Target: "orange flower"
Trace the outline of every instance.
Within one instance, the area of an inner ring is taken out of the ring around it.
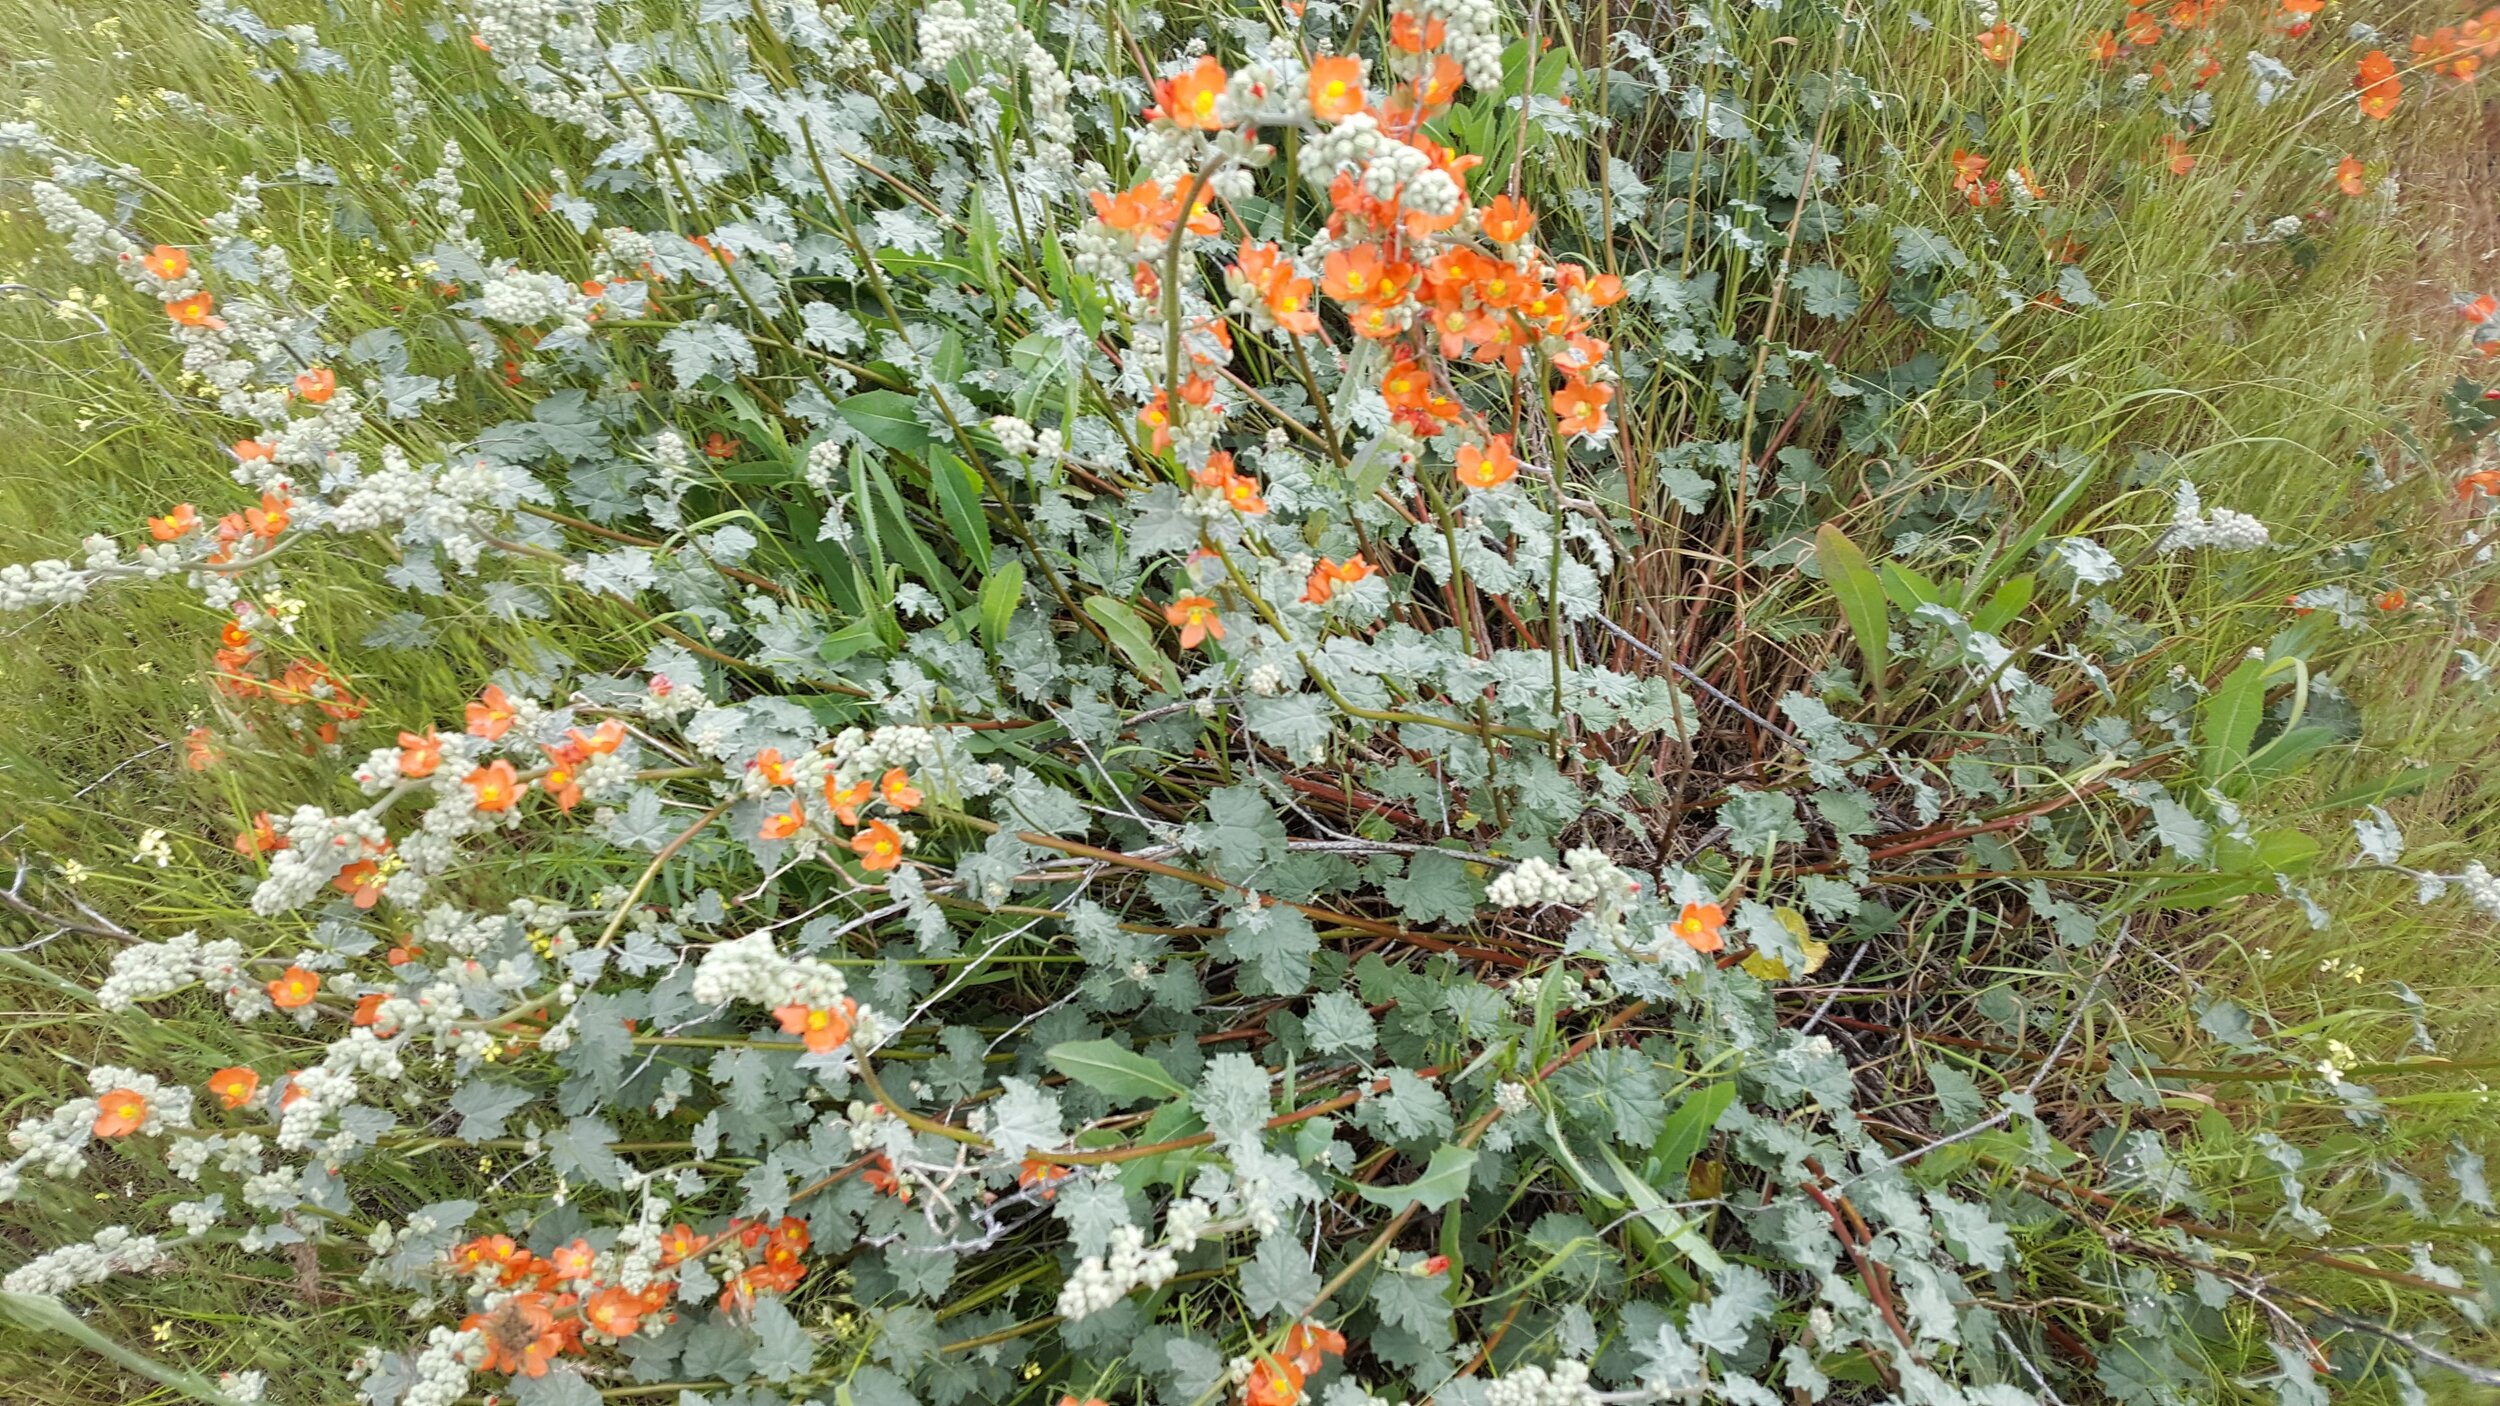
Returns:
[[[757,774],[766,785],[772,787],[785,787],[791,784],[792,776],[777,748],[765,747],[749,764],[749,770]]]
[[[235,851],[248,858],[289,848],[289,842],[276,834],[269,815],[264,811],[254,817],[253,828],[238,833],[234,843]]]
[[[1379,246],[1363,244],[1329,253],[1324,260],[1322,288],[1331,297],[1348,302],[1369,300],[1374,296],[1384,272],[1384,263]]]
[[[734,458],[742,447],[741,441],[716,431],[708,434],[703,447],[704,455],[715,460],[728,460]]]
[[[1479,222],[1487,237],[1499,243],[1510,244],[1525,239],[1534,226],[1535,217],[1525,204],[1507,193],[1498,196],[1483,208]]]
[[[158,244],[141,260],[144,270],[159,280],[168,282],[180,279],[189,272],[190,262],[186,251],[170,245]]]
[[[1227,86],[1228,74],[1212,56],[1202,56],[1190,71],[1157,87],[1162,90],[1160,106],[1164,115],[1181,127],[1198,130],[1216,130],[1222,125],[1216,114],[1217,102]]]
[[[218,1097],[227,1109],[237,1109],[248,1103],[259,1087],[260,1079],[255,1071],[247,1067],[237,1066],[222,1069],[211,1075],[206,1085],[207,1090]]]
[[[1317,59],[1309,67],[1309,98],[1314,115],[1323,122],[1335,122],[1362,111],[1366,105],[1363,63],[1358,57],[1343,56]]]
[[[662,1267],[674,1266],[701,1253],[708,1242],[683,1223],[678,1223],[662,1236],[660,1243]]]
[[[1259,1359],[1253,1366],[1245,1383],[1245,1406],[1293,1406],[1301,1399],[1303,1385],[1307,1375],[1294,1364],[1271,1355]]]
[[[2375,599],[2376,607],[2383,612],[2391,613],[2404,609],[2408,602],[2407,594],[2401,587],[2387,591]]]
[[[1465,72],[1459,63],[1445,55],[1434,55],[1412,82],[1415,106],[1428,111],[1449,105],[1455,98]]]
[[[1288,271],[1270,285],[1265,296],[1266,308],[1283,330],[1292,335],[1309,335],[1319,330],[1318,315],[1308,305],[1314,286],[1312,280],[1295,275]],[[1168,442],[1168,432],[1158,431],[1159,435]]]
[[[339,892],[351,896],[355,907],[367,911],[376,905],[382,893],[378,863],[370,859],[364,859],[345,865],[332,880],[332,887]]]
[[[1310,574],[1302,599],[1305,603],[1323,605],[1331,601],[1336,586],[1355,583],[1377,573],[1359,553],[1342,563],[1331,563],[1323,558]]]
[[[2366,169],[2360,159],[2347,155],[2336,164],[2335,181],[2338,189],[2347,197],[2359,198],[2366,193]]]
[[[431,727],[422,734],[400,731],[397,739],[400,747],[399,770],[403,778],[422,779],[431,776],[439,765],[442,753],[442,740]]]
[[[1683,908],[1679,917],[1672,926],[1672,931],[1697,952],[1710,953],[1722,950],[1725,941],[1720,933],[1726,919],[1723,909],[1716,903],[1688,903]]]
[[[211,294],[203,290],[163,304],[169,316],[177,325],[192,327],[206,327],[223,325],[212,316],[215,300]]]
[[[1067,1168],[1052,1164],[1038,1154],[1025,1156],[1020,1167],[1017,1180],[1019,1188],[1031,1188],[1039,1186],[1042,1199],[1052,1199],[1055,1195],[1055,1188],[1052,1184],[1064,1179],[1070,1174]]]
[[[1984,58],[2001,66],[2010,64],[2021,43],[2021,37],[2009,23],[2000,20],[1996,25],[1974,36]]]
[[[1551,406],[1558,418],[1561,432],[1566,435],[1586,435],[1598,433],[1605,428],[1605,409],[1613,394],[1611,385],[1570,382],[1552,395]]]
[[[855,826],[858,822],[858,809],[868,803],[875,792],[869,780],[863,779],[846,786],[838,786],[832,777],[828,776],[824,784],[826,802],[838,822],[845,826]]]
[[[157,542],[170,542],[182,538],[197,528],[200,521],[193,505],[187,502],[176,505],[170,513],[163,517],[149,518],[147,522],[151,535]]]
[[[2500,498],[2500,469],[2486,469],[2467,474],[2457,483],[2457,493],[2460,501],[2469,501],[2478,493],[2488,497]]]
[[[610,1285],[590,1295],[583,1308],[583,1319],[596,1331],[620,1339],[633,1336],[639,1330],[642,1305],[640,1296]]]
[[[499,812],[510,809],[516,801],[523,787],[514,768],[508,760],[498,759],[489,765],[476,768],[462,782],[473,791],[475,808],[480,811]]]
[[[267,992],[274,1005],[281,1009],[294,1009],[310,1004],[319,992],[320,980],[316,974],[299,966],[291,966],[277,977],[265,983]]]
[[[2089,55],[2095,62],[2105,65],[2113,61],[2118,56],[2119,48],[2116,33],[2110,30],[2103,30],[2092,42],[2087,51]]]
[[[587,756],[609,755],[616,752],[628,734],[628,727],[622,719],[612,718],[603,721],[587,735],[576,729],[568,729],[568,739]]]
[[[1410,11],[1401,10],[1392,16],[1390,40],[1395,47],[1409,54],[1441,48],[1445,40],[1445,21],[1438,16],[1422,22]]]
[[[477,700],[466,705],[466,731],[470,734],[490,741],[500,739],[509,729],[517,714],[511,701],[499,686],[489,685]]]
[[[804,827],[806,820],[800,803],[794,798],[788,811],[768,815],[763,822],[760,831],[760,839],[774,841],[788,839]]]
[[[332,370],[325,368],[314,368],[301,373],[294,378],[294,390],[298,397],[312,404],[323,404],[333,398],[337,385],[337,378]]]
[[[133,1090],[122,1089],[108,1092],[98,1097],[98,1112],[93,1125],[93,1132],[97,1137],[110,1139],[125,1136],[138,1130],[146,1121],[148,1102],[144,1096]]]
[[[862,868],[870,872],[880,872],[898,868],[901,858],[902,836],[893,826],[881,820],[871,822],[851,838],[850,847],[860,858]]]
[[[2195,158],[2190,152],[2184,139],[2175,135],[2165,135],[2162,140],[2167,154],[2165,165],[2167,170],[2175,176],[2185,176],[2193,170]]]
[[[1462,484],[1472,489],[1487,490],[1501,486],[1517,478],[1518,466],[1512,452],[1510,435],[1495,435],[1481,448],[1472,444],[1461,445],[1456,453],[1456,476]]]
[[[351,1014],[351,1025],[358,1027],[377,1025],[379,1008],[388,997],[388,992],[369,992],[359,999]]]
[[[924,799],[923,792],[910,784],[909,776],[901,767],[891,768],[879,781],[879,796],[886,804],[899,811],[907,812],[916,808]]]
[[[230,447],[230,451],[239,462],[248,463],[271,460],[274,456],[274,449],[268,444],[255,438],[235,441]]]
[[[1205,596],[1191,595],[1176,599],[1163,609],[1167,624],[1181,628],[1180,644],[1185,649],[1195,648],[1206,639],[1223,640],[1224,629],[1213,601]]]
[[[780,1007],[773,1012],[784,1033],[802,1035],[805,1048],[814,1053],[829,1053],[850,1038],[857,1007],[855,1000],[845,997],[838,1006],[822,1007],[793,1004]]]
[[[874,1190],[906,1202],[910,1200],[911,1190],[901,1183],[890,1157],[884,1154],[876,1154],[870,1166],[862,1173],[864,1182]]]
[[[1323,1354],[1342,1357],[1347,1341],[1339,1331],[1300,1321],[1288,1329],[1281,1350],[1290,1356],[1293,1364],[1306,1376],[1316,1372],[1323,1363]]]
[[[2373,49],[2361,58],[2354,82],[2360,109],[2366,117],[2382,121],[2390,117],[2401,101],[2402,86],[2392,59],[2383,50]]]

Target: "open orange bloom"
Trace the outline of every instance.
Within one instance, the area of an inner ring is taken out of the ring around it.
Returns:
[[[911,1189],[902,1183],[890,1158],[884,1154],[877,1154],[870,1165],[862,1174],[863,1181],[874,1190],[906,1202],[911,1199]]]
[[[2469,501],[2478,493],[2484,496],[2500,498],[2500,469],[2487,469],[2466,474],[2455,487],[2460,501]]]
[[[186,250],[159,243],[141,261],[143,269],[155,278],[168,282],[182,278],[189,272],[190,263]]]
[[[117,1138],[137,1131],[146,1121],[148,1103],[145,1097],[135,1091],[124,1089],[107,1092],[98,1098],[98,1112],[93,1125],[94,1135],[103,1138]]]
[[[1052,1184],[1069,1176],[1068,1168],[1052,1164],[1038,1154],[1031,1154],[1024,1158],[1020,1167],[1017,1180],[1020,1188],[1042,1187],[1040,1196],[1047,1201],[1055,1196],[1055,1188]]]
[[[1347,1342],[1341,1332],[1306,1322],[1299,1322],[1287,1330],[1281,1351],[1289,1355],[1294,1365],[1306,1376],[1317,1371],[1323,1362],[1323,1354],[1343,1357]]]
[[[806,1048],[813,1053],[829,1053],[850,1038],[857,1007],[855,1000],[845,997],[838,1006],[818,1007],[795,1004],[779,1007],[773,1012],[784,1033],[801,1035]]]
[[[1390,41],[1397,49],[1410,54],[1441,48],[1445,42],[1445,21],[1438,16],[1422,21],[1412,12],[1402,9],[1393,15],[1390,30]]]
[[[1487,204],[1481,211],[1480,224],[1487,237],[1499,243],[1508,244],[1525,239],[1534,226],[1535,217],[1525,204],[1506,192]]]
[[[2001,65],[2009,65],[2021,43],[2021,37],[2008,22],[2000,20],[1997,24],[1975,36],[1983,56],[1989,61]]]
[[[854,827],[858,822],[858,809],[869,802],[874,794],[872,783],[865,779],[846,785],[839,785],[828,775],[824,785],[826,801],[839,824]]]
[[[1161,107],[1164,115],[1181,127],[1197,130],[1217,130],[1222,124],[1216,114],[1216,106],[1228,83],[1228,74],[1212,56],[1202,56],[1191,70],[1159,86],[1162,91]]]
[[[1605,428],[1605,409],[1614,392],[1610,385],[1572,382],[1553,394],[1551,406],[1559,421],[1561,432],[1567,435],[1586,435],[1598,433]]]
[[[1461,445],[1456,453],[1456,476],[1460,483],[1472,489],[1487,490],[1501,486],[1517,478],[1518,466],[1511,447],[1511,436],[1495,435],[1481,448],[1472,444]]]
[[[332,880],[332,887],[339,892],[351,896],[354,906],[361,910],[368,910],[375,906],[382,894],[381,876],[378,863],[371,859],[362,859],[346,865]]]
[[[178,325],[192,327],[204,327],[220,325],[213,315],[215,300],[211,294],[202,290],[164,304],[168,316]]]
[[[1322,288],[1328,295],[1341,301],[1365,301],[1374,297],[1385,272],[1385,263],[1378,245],[1363,244],[1329,253],[1324,259]]]
[[[916,808],[924,799],[923,792],[910,784],[909,776],[901,767],[891,768],[879,781],[879,796],[888,805],[899,811],[907,812]]]
[[[475,808],[481,811],[498,812],[508,810],[515,804],[523,788],[516,771],[508,760],[498,759],[489,765],[476,768],[462,782],[473,791]]]
[[[442,753],[442,739],[429,727],[423,735],[402,731],[397,738],[400,748],[399,769],[402,776],[413,779],[421,779],[431,776],[439,765]]]
[[[270,816],[264,811],[255,816],[252,828],[238,833],[233,845],[238,853],[248,858],[289,848],[289,842],[275,832]]]
[[[1244,1386],[1246,1406],[1293,1406],[1300,1400],[1307,1374],[1294,1363],[1271,1355],[1259,1359],[1252,1367]]]
[[[586,756],[610,755],[617,751],[628,734],[627,724],[621,719],[611,718],[603,721],[587,735],[577,729],[568,729],[568,740]]]
[[[608,1286],[590,1295],[583,1307],[583,1317],[590,1327],[601,1333],[621,1339],[633,1336],[639,1329],[642,1310],[642,1298],[620,1287]]]
[[[466,705],[466,731],[470,734],[490,741],[500,739],[509,729],[517,714],[509,698],[499,686],[490,685],[477,700]]]
[[[319,975],[299,966],[290,966],[276,978],[265,983],[267,992],[274,1005],[281,1009],[294,1009],[310,1004],[318,994],[320,983]]]
[[[581,801],[582,791],[578,777],[578,768],[588,758],[569,743],[556,747],[542,747],[549,760],[549,768],[539,782],[541,791],[556,802],[560,810],[568,813]]]
[[[850,847],[860,859],[862,868],[870,872],[880,872],[898,868],[901,858],[902,836],[894,827],[879,819],[870,823],[851,838]]]
[[[1709,954],[1722,950],[1725,941],[1720,933],[1726,919],[1723,909],[1716,903],[1688,903],[1683,908],[1679,917],[1672,926],[1672,932],[1696,951]]]
[[[2408,603],[2407,593],[2400,587],[2388,591],[2376,598],[2375,604],[2380,611],[2391,613],[2402,610]]]
[[[2359,198],[2366,193],[2366,169],[2363,163],[2355,157],[2345,156],[2337,164],[2335,175],[2337,188],[2347,197]]]
[[[1318,331],[1320,325],[1316,311],[1310,308],[1309,301],[1314,288],[1313,280],[1293,274],[1289,269],[1269,285],[1265,297],[1267,310],[1283,330],[1292,335],[1309,335]]]
[[[1375,574],[1376,570],[1358,553],[1342,563],[1331,563],[1323,558],[1310,574],[1302,600],[1306,603],[1324,605],[1332,599],[1336,587],[1357,582]]]
[[[152,538],[159,542],[170,542],[182,538],[198,527],[200,521],[192,504],[180,503],[166,516],[146,519]]]
[[[1413,81],[1412,89],[1415,106],[1428,111],[1446,106],[1454,101],[1459,87],[1463,81],[1464,71],[1460,64],[1447,56],[1435,54]]]
[[[1363,110],[1367,101],[1364,89],[1364,65],[1358,57],[1340,56],[1317,59],[1309,67],[1309,97],[1313,114],[1323,122],[1336,122]]]
[[[211,1075],[206,1085],[207,1090],[218,1097],[226,1109],[240,1108],[250,1100],[259,1087],[260,1079],[257,1073],[248,1067],[237,1066],[222,1069]]]
[[[320,404],[328,402],[334,396],[337,385],[336,373],[327,368],[313,368],[294,377],[294,389],[297,396],[309,403]]]
[[[1185,649],[1195,648],[1206,639],[1223,640],[1224,629],[1213,601],[1205,596],[1189,595],[1177,599],[1164,608],[1166,623],[1181,628],[1180,644]]]
[[[777,748],[768,747],[761,750],[749,764],[749,770],[757,774],[766,785],[773,787],[784,787],[791,784],[791,774]]]
[[[2361,58],[2354,82],[2360,109],[2365,116],[2382,122],[2390,117],[2401,101],[2402,86],[2392,59],[2383,50],[2373,49]]]
[[[794,799],[786,812],[775,813],[766,817],[762,823],[759,835],[761,839],[774,841],[788,839],[804,827],[806,821],[802,806]]]

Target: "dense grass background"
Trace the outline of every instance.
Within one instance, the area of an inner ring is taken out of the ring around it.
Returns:
[[[2085,238],[2104,309],[2010,333],[1988,367],[2002,388],[1990,401],[1921,405],[1903,440],[1924,481],[1996,486],[2015,521],[2042,495],[2035,455],[2060,448],[2186,456],[2209,499],[2255,513],[2293,546],[2366,539],[2391,584],[2426,583],[2459,564],[2448,476],[2406,448],[2437,430],[2436,399],[2460,364],[2451,294],[2500,280],[2500,130],[2471,94],[2420,97],[2393,127],[2358,130],[2347,103],[2304,93],[2308,115],[2258,114],[2244,82],[2224,81],[2193,172],[2157,183],[2139,175],[2163,120],[2085,101],[2101,84],[2081,57],[2029,62],[2019,94],[1951,33],[1878,6],[1848,57],[1894,98],[1903,170],[1935,173],[1944,147],[1971,141],[2069,191],[2126,188]],[[563,144],[503,115],[493,131],[447,95],[484,81],[477,54],[426,34],[423,7],[361,3],[271,11],[273,21],[312,17],[360,69],[354,80],[260,82],[244,52],[176,7],[0,0],[0,109],[144,168],[169,208],[194,218],[221,206],[233,175],[327,161],[367,208],[390,209],[407,174],[389,167],[386,56],[408,63],[435,101],[420,129],[462,140],[489,244],[527,250],[539,217],[527,205]],[[79,860],[85,900],[148,932],[252,932],[231,834],[252,811],[332,785],[327,763],[241,745],[206,773],[184,768],[182,737],[214,707],[202,683],[218,618],[173,586],[0,621],[0,867]],[[2379,1156],[2435,1166],[2452,1145],[2500,1153],[2488,1080],[2500,1073],[2500,943],[2462,904],[2417,907],[2404,880],[2348,878],[2327,886],[2337,921],[2318,933],[2293,906],[2263,899],[2143,924],[2076,1035],[2087,1055],[2122,1040],[2181,1067],[2213,1063],[2194,1002],[2222,994],[2269,1018],[2277,1037],[2346,1040],[2368,1061],[2403,1055],[2415,1018],[2385,983],[2407,983],[2450,1070],[2381,1084],[2401,1123]],[[87,532],[125,532],[174,501],[227,502],[222,429],[160,393],[133,361],[164,362],[143,310],[97,292],[15,208],[0,224],[0,405],[0,561],[69,553]],[[2428,786],[2390,805],[2426,868],[2492,858],[2500,817],[2492,700],[2451,677],[2490,601],[2457,598],[2339,638],[2319,627],[2316,655],[2357,707],[2361,737],[2267,799],[2280,815],[2406,765],[2441,767]],[[316,1261],[269,1257],[221,1274],[123,1282],[93,1312],[117,1339],[209,1370],[251,1367],[329,1382],[357,1344],[396,1330]],[[89,938],[0,913],[0,1122],[61,1097],[87,1062],[229,1063],[233,1028],[206,1007],[106,1018],[72,984],[99,976],[106,956]],[[361,642],[397,604],[369,551],[339,543],[295,574],[305,651],[344,666],[376,701],[379,726],[447,714],[536,630],[579,640],[615,622],[451,620],[434,650],[386,651]],[[2351,1137],[2339,1110],[2257,1082],[2218,1080],[2158,1115],[2208,1197],[2261,1207],[2275,1173],[2247,1136],[2268,1127],[2309,1146]],[[2174,637],[2158,662],[2208,674],[2306,582],[2297,552],[2214,573],[2134,572],[2117,595]],[[327,252],[297,269],[352,329],[399,317],[413,280],[398,252],[342,233],[318,191],[273,187],[265,217],[295,249]],[[1971,935],[1929,933],[1857,987],[1942,977],[1926,1008],[1957,1029],[1986,995],[2075,985],[2075,973],[2025,970]],[[45,1186],[0,1212],[0,1263],[114,1221],[168,1188],[108,1152],[95,1195]],[[109,1360],[14,1331],[0,1334],[0,1397],[68,1403],[171,1399]],[[2080,1236],[2026,1245],[2034,1291],[2106,1305],[2104,1246]],[[1888,179],[1879,171],[1834,199],[1878,205],[1869,226],[1963,220],[1941,179]],[[2312,1186],[2313,1200],[2354,1244],[2373,1241],[2386,1189],[2356,1169]],[[2071,1143],[2107,1125],[2101,1090],[2079,1074],[2044,1085],[2041,1105]],[[2068,56],[2112,17],[2030,5],[2034,54]],[[2160,523],[2168,506],[2153,489],[2124,489],[2103,499],[2088,529],[2140,548],[2121,523]],[[1686,603],[1672,513],[1660,508],[1661,542],[1640,577],[1661,611]],[[2348,149],[2394,176],[2400,195],[2345,201],[2329,173]],[[1663,444],[1691,425],[1692,411],[1667,391],[1622,413]],[[1817,335],[1869,354],[1910,335],[1880,311]],[[413,1201],[493,1171],[449,1154],[409,1173]],[[2252,248],[2251,223],[2324,209],[2301,241]],[[1643,116],[1609,138],[1637,167],[1671,135]],[[2253,1317],[2218,1379],[2262,1369],[2264,1323]],[[128,861],[146,828],[171,833],[177,860],[163,871]],[[1805,44],[1764,59],[1796,76],[1829,67],[1836,55]],[[1789,603],[1775,587],[1751,617],[1769,640]],[[2386,493],[2364,486],[2364,449],[2398,480]],[[2303,64],[2345,72],[2322,37]],[[195,115],[154,96],[168,88],[207,104]],[[1852,255],[1879,267],[1880,239]]]

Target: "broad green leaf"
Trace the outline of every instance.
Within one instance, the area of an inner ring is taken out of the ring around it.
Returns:
[[[1058,1044],[1047,1051],[1046,1058],[1053,1068],[1072,1079],[1117,1100],[1184,1098],[1188,1091],[1157,1062],[1106,1039]]]
[[[1097,594],[1087,598],[1083,604],[1086,611],[1104,630],[1113,645],[1139,674],[1146,678],[1161,681],[1173,678],[1174,672],[1169,660],[1156,647],[1151,631],[1132,608],[1107,596]]]
[[[977,572],[986,568],[992,554],[992,538],[984,509],[985,487],[973,469],[951,453],[938,449],[929,456],[929,467],[939,505],[970,570]]]
[[[1815,554],[1827,583],[1832,588],[1859,644],[1870,688],[1876,698],[1882,698],[1888,665],[1888,615],[1882,584],[1863,552],[1832,524],[1825,522],[1816,532]]]
[[[1993,635],[2000,634],[2016,619],[2032,599],[2037,577],[2032,573],[2024,573],[2005,582],[1982,608],[1973,613],[1972,622],[1975,629]]]
[[[2237,767],[2244,757],[2262,719],[2268,664],[2260,658],[2242,661],[2199,706],[2200,763],[2203,775],[2210,782],[2218,781]]]
[[[989,574],[983,582],[979,599],[980,627],[983,637],[993,649],[1003,646],[1016,607],[1021,600],[1026,579],[1025,568],[1021,562],[1010,561]]]
[[[1896,561],[1888,561],[1881,567],[1881,577],[1884,593],[1905,615],[1914,614],[1918,607],[1925,604],[1946,603],[1938,585],[1919,572]]]
[[[1696,1089],[1684,1099],[1668,1117],[1649,1151],[1649,1183],[1670,1184],[1680,1180],[1701,1148],[1706,1144],[1710,1132],[1735,1097],[1738,1087],[1735,1079],[1721,1079]]]
[[[888,449],[918,451],[934,443],[936,438],[917,418],[914,412],[914,397],[896,391],[877,389],[850,396],[835,406],[836,412],[871,441]]]
[[[2253,752],[2243,770],[2252,781],[2267,781],[2291,774],[2323,750],[2336,744],[2340,740],[2334,728],[2312,725],[2293,729],[2277,735]],[[2368,800],[2353,804],[2369,804]]]
[[[1431,1155],[1425,1172],[1415,1181],[1402,1186],[1380,1187],[1366,1185],[1355,1188],[1365,1199],[1394,1211],[1402,1211],[1418,1203],[1427,1211],[1437,1212],[1465,1195],[1477,1154],[1474,1150],[1445,1143]]]

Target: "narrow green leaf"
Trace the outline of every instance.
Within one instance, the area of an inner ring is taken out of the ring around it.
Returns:
[[[167,1365],[120,1344],[68,1310],[60,1300],[46,1295],[0,1292],[0,1316],[31,1332],[52,1333],[71,1339],[124,1368],[194,1400],[214,1406],[240,1406],[234,1399],[200,1376]]]
[[[2000,586],[1985,606],[1976,611],[1972,618],[1973,628],[1992,635],[2000,633],[2019,616],[2032,598],[2036,583],[2035,573],[2025,573],[2010,579]]]
[[[1132,608],[1107,596],[1097,594],[1087,598],[1083,604],[1087,614],[1100,624],[1113,645],[1139,674],[1150,679],[1163,680],[1172,672],[1170,662],[1156,647],[1151,631]]]
[[[1734,1079],[1722,1079],[1695,1090],[1668,1116],[1649,1153],[1651,1184],[1670,1183],[1682,1178],[1718,1120],[1733,1101],[1737,1091]]]

